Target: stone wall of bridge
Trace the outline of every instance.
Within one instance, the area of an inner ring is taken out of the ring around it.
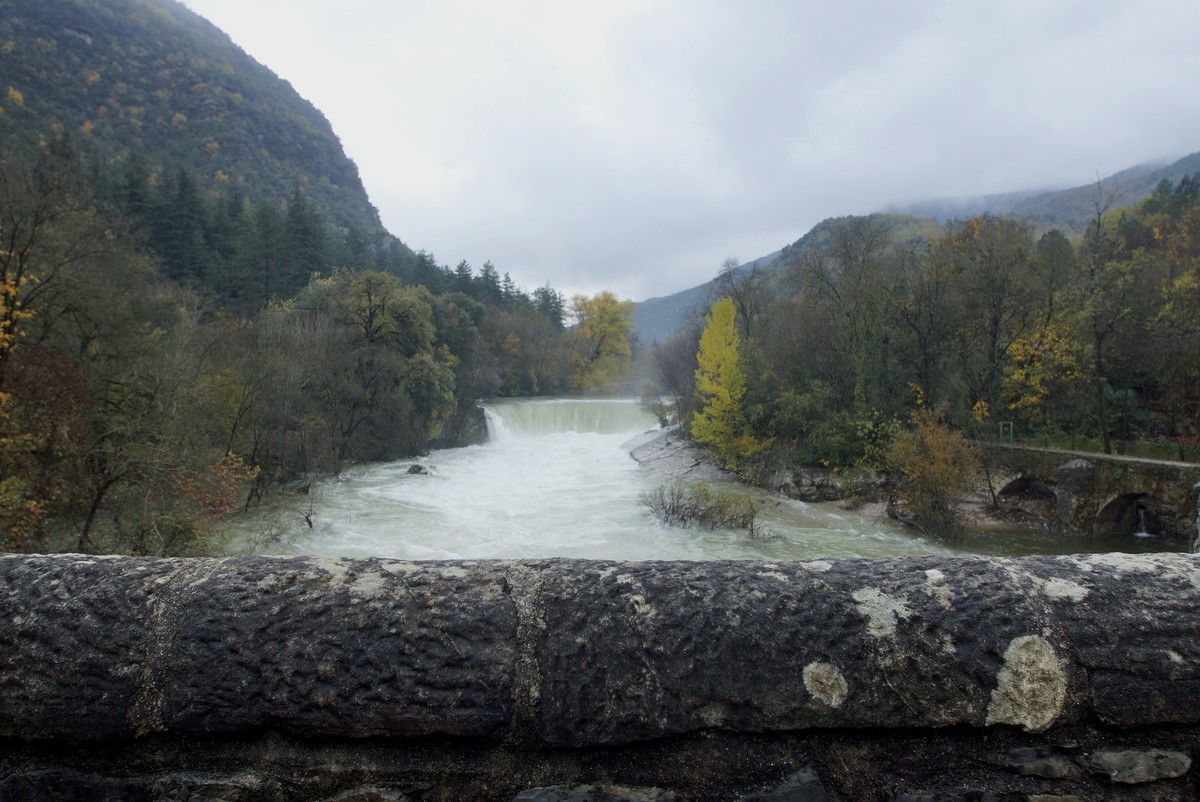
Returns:
[[[1200,484],[1200,465],[1106,455],[1084,454],[1001,444],[981,444],[989,470],[992,488],[1005,501],[1051,519],[1060,532],[1081,537],[1123,535],[1140,532],[1192,542],[1197,536],[1197,488]]]
[[[0,557],[0,799],[551,800],[1171,800],[1200,798],[1195,761],[1200,734],[1200,557],[1163,554],[1006,559],[930,557],[872,561],[641,563],[564,560],[437,562],[296,558],[165,560],[68,556]]]

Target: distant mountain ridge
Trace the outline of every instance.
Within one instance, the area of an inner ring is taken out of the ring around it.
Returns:
[[[718,278],[714,277],[705,283],[670,295],[654,298],[635,304],[634,322],[640,344],[651,345],[664,339],[680,329],[691,318],[703,315],[715,298]],[[833,228],[841,218],[827,218],[805,233],[801,238],[777,251],[741,265],[737,272],[744,274],[755,269],[772,274],[783,272],[786,266],[801,258],[807,249],[819,247],[826,243]],[[885,218],[891,226],[891,235],[897,242],[931,234],[936,226],[932,220],[911,215],[877,214],[870,216]]]
[[[891,206],[878,214],[894,219],[901,227],[896,236],[903,238],[921,229],[923,220],[932,234],[932,224],[984,214],[1013,216],[1031,223],[1039,233],[1058,228],[1069,237],[1081,234],[1096,214],[1097,203],[1114,208],[1136,204],[1148,197],[1163,179],[1176,183],[1183,178],[1200,172],[1200,151],[1170,163],[1137,165],[1089,184],[1062,190],[1030,190],[976,197],[936,199]],[[669,295],[648,299],[635,305],[634,320],[641,343],[648,346],[679,330],[687,319],[703,312],[713,299],[716,277],[702,284]],[[785,260],[796,257],[805,247],[814,247],[836,219],[830,218],[819,223],[794,243],[742,266],[747,270],[754,266],[777,271]]]
[[[1069,235],[1081,234],[1095,215],[1097,201],[1109,204],[1111,209],[1135,204],[1150,196],[1161,181],[1166,180],[1176,183],[1184,177],[1200,172],[1200,151],[1165,165],[1139,165],[1119,172],[1093,183],[1061,191],[1044,193],[1024,200],[1016,205],[1012,212],[1017,217],[1031,222],[1039,232],[1057,228]]]
[[[0,0],[0,136],[8,145],[30,145],[57,132],[65,132],[81,151],[117,170],[131,158],[143,159],[153,175],[166,175],[182,166],[194,173],[202,189],[216,192],[235,188],[253,202],[284,203],[298,186],[318,205],[335,226],[377,236],[384,232],[379,216],[367,195],[356,166],[346,155],[327,118],[290,85],[237,47],[225,33],[174,0]]]
[[[1151,195],[1158,184],[1165,179],[1175,183],[1185,176],[1200,172],[1200,151],[1170,163],[1147,163],[1134,166],[1087,184],[1066,189],[1050,190],[1032,190],[976,197],[934,199],[890,206],[884,210],[889,213],[909,214],[927,217],[941,223],[981,214],[1010,215],[1030,222],[1038,232],[1042,232],[1057,228],[1069,236],[1081,234],[1094,217],[1098,202],[1117,208],[1138,203]]]
[[[665,338],[679,329],[687,319],[704,311],[714,300],[718,278],[714,277],[708,281],[695,287],[666,296],[651,298],[636,304],[633,318],[639,340],[642,344],[651,345]],[[782,251],[777,251],[738,267],[739,271],[744,273],[756,267],[765,267],[775,261]]]

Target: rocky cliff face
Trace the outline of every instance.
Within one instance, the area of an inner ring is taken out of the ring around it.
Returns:
[[[431,799],[1185,799],[1200,795],[1191,763],[1200,742],[1200,559],[1182,555],[1093,555],[1019,560],[923,558],[877,561],[657,563],[551,560],[433,563],[295,558],[156,560],[67,556],[0,558],[0,798]]]

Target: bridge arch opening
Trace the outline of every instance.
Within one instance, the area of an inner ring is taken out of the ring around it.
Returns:
[[[1102,507],[1096,517],[1095,532],[1096,536],[1175,536],[1179,514],[1173,506],[1149,493],[1124,493],[1113,498]]]
[[[1055,490],[1045,481],[1034,476],[1019,475],[1005,482],[997,494],[997,501],[1004,506],[1041,519],[1053,520],[1057,498]]]
[[[1057,497],[1055,491],[1045,482],[1035,477],[1022,475],[1015,478],[1003,486],[998,495],[1007,499],[1019,499],[1035,501],[1054,501]]]

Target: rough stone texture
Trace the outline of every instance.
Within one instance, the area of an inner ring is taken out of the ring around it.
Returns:
[[[814,770],[810,769],[804,769],[785,779],[783,783],[767,792],[754,794],[743,798],[740,802],[835,802],[834,797],[830,796]]]
[[[556,786],[528,789],[515,796],[512,802],[675,802],[676,798],[673,793],[655,788],[631,788],[616,786],[605,786],[586,785],[573,787]]]
[[[504,592],[504,567],[390,561],[252,558],[237,560],[148,560],[68,557],[0,558],[0,619],[10,623],[0,633],[0,653],[8,658],[0,669],[0,737],[40,740],[96,741],[155,732],[213,733],[272,728],[301,735],[408,736],[431,734],[488,737],[504,733],[510,721],[516,622],[514,607]]]
[[[1200,464],[1142,459],[1118,455],[1087,454],[998,443],[980,443],[994,488],[1007,502],[1033,514],[1045,509],[1052,513],[1054,525],[1064,534],[1085,537],[1127,535],[1137,530],[1139,507],[1148,530],[1158,536],[1190,543],[1195,534],[1196,499],[1191,490],[1200,478]],[[1036,487],[1037,499],[1017,499],[1004,491],[1019,493],[1030,486]]]
[[[761,732],[826,727],[936,727],[957,724],[985,726],[1006,657],[1014,641],[1037,633],[1061,658],[1062,699],[1051,696],[1056,708],[1012,712],[1037,721],[1035,729],[1075,718],[1084,701],[1076,667],[1064,662],[1068,649],[1046,608],[1047,599],[990,560],[960,559],[951,575],[943,559],[925,558],[882,562],[745,564],[732,562],[658,564],[588,563],[546,572],[544,594],[558,601],[547,608],[537,650],[541,664],[539,734],[547,744],[572,747],[628,742],[715,727]],[[826,694],[814,695],[805,684],[804,669],[814,662],[837,668],[847,688],[836,707]]]
[[[1091,510],[1088,501],[1094,493],[1096,480],[1096,471],[1094,463],[1086,459],[1079,458],[1066,462],[1057,469],[1057,488],[1056,516],[1058,527],[1064,531],[1073,532],[1090,533],[1092,529]]]
[[[1114,782],[1133,784],[1153,782],[1159,780],[1179,777],[1187,773],[1191,767],[1191,758],[1178,752],[1125,750],[1116,752],[1104,751],[1093,754],[1090,761],[1090,770],[1106,775]]]
[[[1194,512],[1191,535],[1192,535],[1191,549],[1192,553],[1200,553],[1200,483],[1197,483],[1192,489],[1190,498],[1191,508]]]
[[[878,561],[652,563],[558,560],[447,562],[289,558],[163,560],[69,557],[0,557],[0,799],[119,798],[510,800],[529,789],[612,787],[673,794],[676,799],[884,799],[1200,799],[1191,759],[1200,747],[1200,560],[1190,555],[1090,555],[1014,560],[933,557]],[[814,782],[791,782],[807,767]]]

